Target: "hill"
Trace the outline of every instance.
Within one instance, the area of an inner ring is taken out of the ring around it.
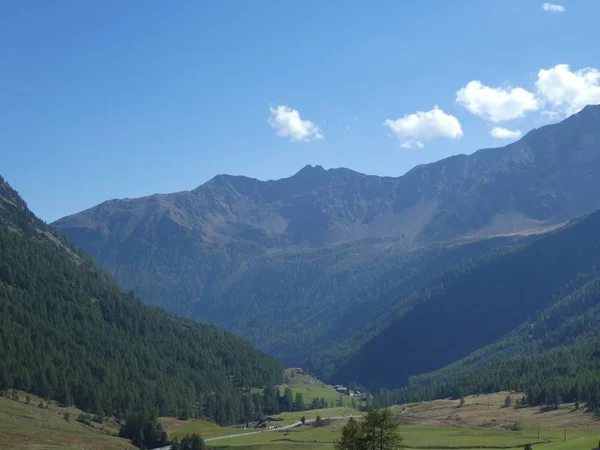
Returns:
[[[86,424],[77,419],[85,413],[74,407],[63,407],[28,394],[17,392],[16,399],[0,397],[0,449],[29,449],[34,448],[42,450],[51,449],[79,449],[83,448],[91,450],[132,450],[136,449],[126,440],[115,437],[119,429],[107,424],[90,421]]]
[[[322,375],[332,373],[370,338],[376,335],[407,308],[405,301],[416,286],[425,286],[435,273],[460,259],[470,257],[525,235],[546,231],[600,207],[600,185],[595,181],[600,175],[600,106],[590,106],[561,123],[534,130],[518,141],[503,148],[481,150],[471,155],[460,155],[418,167],[399,177],[370,176],[348,170],[307,166],[291,178],[263,181],[238,176],[220,175],[194,190],[134,199],[111,200],[83,212],[58,220],[54,226],[97,259],[126,289],[134,288],[144,300],[179,315],[228,327],[283,360],[287,366],[302,365]]]
[[[0,177],[0,343],[0,389],[16,388],[97,414],[108,414],[121,418],[133,411],[159,408],[155,413],[206,417],[221,423],[230,423],[244,418],[245,389],[272,385],[282,382],[283,368],[279,362],[254,348],[238,337],[216,328],[172,317],[159,310],[145,306],[132,292],[126,294],[84,255],[57,236],[31,213],[15,191]]]

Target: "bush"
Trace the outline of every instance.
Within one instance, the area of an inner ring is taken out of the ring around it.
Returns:
[[[206,450],[206,445],[203,439],[197,434],[187,435],[180,441],[178,440],[173,441],[172,450]]]
[[[166,445],[167,441],[167,436],[157,419],[156,415],[152,412],[140,412],[129,417],[120,430],[119,437],[130,439],[135,446],[139,448],[147,448],[162,447]]]
[[[89,426],[90,424],[91,426],[90,418],[89,418],[90,416],[86,414],[82,413],[76,418],[77,422],[79,422]]]

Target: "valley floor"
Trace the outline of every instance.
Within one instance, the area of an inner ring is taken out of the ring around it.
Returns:
[[[400,425],[400,432],[404,439],[405,449],[431,448],[477,449],[490,448],[521,448],[528,443],[545,450],[590,450],[596,447],[600,440],[600,423],[593,415],[582,410],[575,411],[573,404],[562,405],[558,410],[545,411],[538,408],[524,408],[504,407],[504,400],[507,395],[520,399],[521,394],[504,392],[490,395],[466,397],[464,406],[460,408],[458,400],[442,400],[396,406],[392,409]],[[306,448],[331,449],[347,419],[344,415],[359,413],[347,408],[334,408],[322,410],[280,414],[286,424],[294,423],[304,414],[309,422],[319,415],[324,419],[323,425],[318,427],[313,423],[288,429],[268,431],[221,439],[206,444],[229,447],[233,450],[258,449],[281,450]],[[230,428],[225,428],[199,421],[188,421],[169,430],[179,436],[182,431],[203,433],[206,438],[244,432],[238,429],[232,433]],[[169,432],[168,419],[162,421]],[[565,427],[567,438],[564,442]]]
[[[462,408],[457,400],[441,400],[395,406],[391,408],[396,418],[407,449],[436,448],[470,449],[497,448],[521,448],[528,443],[534,444],[534,448],[546,450],[592,450],[600,442],[600,422],[591,414],[574,408],[573,404],[566,404],[557,409],[545,411],[539,408],[517,408],[504,406],[505,397],[510,394],[514,400],[522,394],[504,392],[488,395],[466,397]],[[292,427],[260,431],[240,429],[243,427],[224,427],[202,420],[180,420],[173,418],[161,418],[161,422],[170,437],[180,437],[196,432],[207,440],[207,445],[234,450],[291,450],[300,449],[331,450],[349,416],[360,416],[359,412],[347,407],[280,414],[282,421],[272,424]],[[39,450],[74,449],[98,450],[111,449],[134,450],[129,443],[113,436],[117,429],[108,424],[87,426],[75,420],[81,412],[75,408],[64,408],[43,402],[44,408],[37,407],[41,399],[32,397],[29,404],[25,403],[25,394],[21,394],[19,402],[0,397],[0,449],[35,449]],[[314,422],[318,414],[323,420],[320,427]],[[307,420],[306,425],[297,425],[303,415]]]

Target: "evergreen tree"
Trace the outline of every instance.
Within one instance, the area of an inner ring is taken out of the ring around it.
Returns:
[[[142,450],[166,446],[166,434],[153,412],[142,411],[131,415],[126,421],[119,431],[119,437],[130,439],[135,446]]]
[[[350,418],[347,423],[342,429],[341,434],[335,445],[335,450],[362,450],[363,440],[363,431],[361,426],[354,418]]]
[[[284,393],[282,403],[282,411],[287,411],[285,412],[293,411],[294,406],[293,393],[292,389],[288,387],[284,388]]]
[[[182,440],[174,440],[172,446],[172,450],[206,450],[206,445],[203,439],[197,434],[193,434],[185,436]]]
[[[391,410],[386,409],[374,409],[368,413],[362,425],[363,436],[362,441],[365,449],[389,450],[398,449],[402,443],[402,439],[398,431],[398,427],[393,418]]]
[[[301,392],[296,392],[295,397],[294,404],[293,409],[294,407],[294,411],[304,411],[306,408],[304,403],[303,396]]]

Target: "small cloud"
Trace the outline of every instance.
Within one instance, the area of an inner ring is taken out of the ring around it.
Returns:
[[[275,128],[277,136],[290,138],[291,142],[307,142],[313,140],[324,139],[323,134],[316,124],[308,120],[303,120],[298,111],[282,104],[274,108],[270,107],[271,114],[268,120],[268,123],[274,130]]]
[[[534,94],[520,87],[509,89],[497,88],[489,87],[474,79],[456,93],[456,101],[462,106],[475,115],[494,122],[506,121],[522,117],[529,111],[537,110],[539,106],[538,102]]]
[[[549,120],[553,120],[557,119],[560,115],[557,111],[548,110],[544,110],[540,112],[541,115],[546,116]]]
[[[539,70],[536,86],[540,95],[546,102],[552,106],[552,110],[541,112],[551,118],[555,118],[561,115],[569,115],[578,112],[589,104],[600,104],[600,71],[595,68],[586,68],[575,71],[571,70],[569,65],[565,64],[560,64],[548,69]]]
[[[389,127],[395,136],[402,141],[400,145],[403,148],[424,148],[423,142],[437,138],[449,138],[456,139],[462,137],[463,133],[461,125],[457,118],[449,114],[447,114],[436,105],[432,110],[424,112],[419,111],[412,114],[408,114],[401,118],[395,120],[387,119],[383,125]]]
[[[351,131],[353,127],[353,125],[357,124],[360,120],[357,116],[353,116],[350,124],[348,124],[344,127],[346,131]]]
[[[522,136],[522,132],[519,130],[510,130],[505,128],[499,127],[493,127],[490,133],[492,137],[500,139],[517,139]]]
[[[547,12],[556,13],[564,13],[566,10],[564,6],[559,4],[545,3],[542,6],[543,10]]]
[[[424,147],[424,146],[423,142],[417,140],[411,139],[409,139],[402,142],[401,141],[400,147],[403,148],[409,149],[414,148],[418,148],[420,149]]]

